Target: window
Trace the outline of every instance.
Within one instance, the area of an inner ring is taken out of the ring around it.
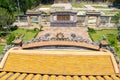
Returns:
[[[57,20],[60,21],[69,21],[70,19],[70,15],[57,15]]]

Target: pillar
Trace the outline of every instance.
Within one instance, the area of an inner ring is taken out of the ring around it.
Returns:
[[[27,16],[28,25],[32,25],[31,24],[30,16]]]
[[[109,17],[109,22],[108,22],[110,26],[111,22],[111,17]]]
[[[99,27],[100,25],[100,16],[97,16],[96,27]]]
[[[74,15],[74,22],[77,22],[77,15]]]
[[[41,22],[41,18],[42,17],[38,16],[38,23],[40,26]]]
[[[88,27],[88,20],[89,16],[87,15],[86,14],[85,23],[85,27]]]

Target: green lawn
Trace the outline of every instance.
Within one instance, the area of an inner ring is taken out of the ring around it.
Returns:
[[[114,15],[120,12],[118,11],[102,11],[107,15],[111,15],[110,14]]]
[[[96,30],[96,33],[89,33],[93,41],[95,41],[99,43],[100,39],[103,39],[103,36],[107,36],[107,34],[112,34],[116,35],[117,34],[117,30],[115,29],[111,29],[109,30]]]
[[[16,30],[11,32],[11,34],[13,34],[17,37],[19,35],[24,35],[23,40],[25,41],[29,41],[33,38],[38,34],[38,31],[31,30],[20,28],[19,28]],[[0,45],[0,53],[1,55],[3,48],[4,50],[4,45]],[[8,35],[4,37],[6,39],[10,36]]]
[[[23,34],[24,35],[23,39],[24,41],[28,41],[35,37],[38,32],[39,31],[29,30],[21,28],[18,28],[18,29],[12,32],[12,34],[16,35],[14,36],[22,35]]]
[[[92,6],[95,8],[102,8],[107,9],[109,7],[105,6]]]
[[[4,46],[2,45],[0,45],[0,53],[1,55],[3,48],[4,50]]]
[[[113,38],[116,38],[117,36],[117,30],[115,29],[112,29],[108,30],[96,30],[96,33],[90,33],[89,31],[89,34],[92,40],[99,43],[100,40],[104,38],[102,37],[105,36],[105,37],[112,34],[114,35]],[[120,47],[116,46],[118,47],[117,52],[117,53],[119,57],[120,60]]]
[[[51,8],[51,5],[50,4],[46,5],[41,4],[40,7],[41,8]]]
[[[72,3],[72,7],[79,8],[84,8],[84,4],[82,3],[77,4],[79,3],[75,4],[77,3],[75,3]]]

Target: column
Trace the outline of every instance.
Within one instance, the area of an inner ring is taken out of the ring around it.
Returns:
[[[97,16],[96,27],[99,27],[100,25],[100,16]]]
[[[86,14],[85,23],[85,27],[88,27],[88,20],[89,16],[87,15]]]
[[[38,24],[41,25],[41,18],[39,14],[38,19]]]
[[[77,15],[74,15],[74,22],[77,22]]]
[[[28,25],[32,25],[31,24],[30,16],[27,16]]]
[[[53,22],[53,15],[50,15],[50,22]]]
[[[109,18],[109,22],[108,22],[110,26],[111,22],[111,15]]]

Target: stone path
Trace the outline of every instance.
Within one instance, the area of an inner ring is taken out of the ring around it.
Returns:
[[[76,34],[78,36],[84,37],[82,38],[85,39],[91,40],[87,31],[87,28],[85,27],[45,27],[44,26],[43,31],[39,32],[39,35],[38,33],[37,38],[41,36],[43,36],[48,33],[50,34],[50,37],[54,37],[59,33],[63,33],[64,35],[64,37],[70,37],[71,34]]]

